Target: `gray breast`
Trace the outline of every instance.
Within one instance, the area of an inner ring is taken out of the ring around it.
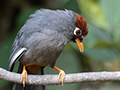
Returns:
[[[50,66],[54,65],[56,60],[67,43],[68,39],[67,41],[66,38],[63,36],[56,33],[47,34],[39,32],[32,34],[30,38],[27,40],[26,41],[26,46],[28,49],[24,56],[20,59],[20,62],[25,64],[28,65],[38,64],[39,65],[46,66],[50,64]]]

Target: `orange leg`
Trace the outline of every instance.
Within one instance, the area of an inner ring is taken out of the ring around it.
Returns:
[[[24,83],[23,84],[23,87],[25,87],[25,81],[27,81],[27,76],[26,65],[25,66],[24,64],[23,69],[20,82]]]
[[[60,69],[55,66],[53,68],[58,71],[59,71],[58,82],[60,78],[61,75],[62,81],[62,85],[63,85],[65,73],[64,71]]]

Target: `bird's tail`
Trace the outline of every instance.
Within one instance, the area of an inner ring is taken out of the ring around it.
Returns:
[[[25,87],[23,87],[23,84],[15,83],[14,84],[12,90],[45,90],[45,86],[41,85],[25,85]],[[44,68],[42,67],[39,69],[38,69],[36,73],[33,73],[39,75],[37,74],[42,75],[44,74],[43,71]],[[18,73],[22,73],[23,67],[23,65],[21,63],[18,70]],[[31,74],[27,69],[28,76],[30,74]]]

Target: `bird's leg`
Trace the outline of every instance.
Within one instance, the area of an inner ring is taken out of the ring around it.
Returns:
[[[65,73],[64,71],[55,66],[53,68],[58,71],[59,71],[58,82],[61,76],[62,81],[62,85],[63,85]]]
[[[27,76],[26,65],[25,66],[24,64],[23,69],[20,82],[24,83],[23,84],[23,87],[25,87],[25,81],[27,81]]]

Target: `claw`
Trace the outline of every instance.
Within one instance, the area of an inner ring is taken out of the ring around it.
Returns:
[[[25,68],[25,65],[23,68],[23,72],[22,73],[20,82],[24,83],[23,84],[23,87],[25,87],[25,81],[27,81],[27,72]]]
[[[61,76],[62,85],[63,87],[64,81],[65,72],[62,70],[61,70],[58,77],[58,82]]]
[[[65,72],[64,71],[60,69],[55,66],[53,68],[58,71],[59,71],[58,82],[61,76],[62,85],[63,87],[64,81],[65,76],[64,78],[65,75]]]

